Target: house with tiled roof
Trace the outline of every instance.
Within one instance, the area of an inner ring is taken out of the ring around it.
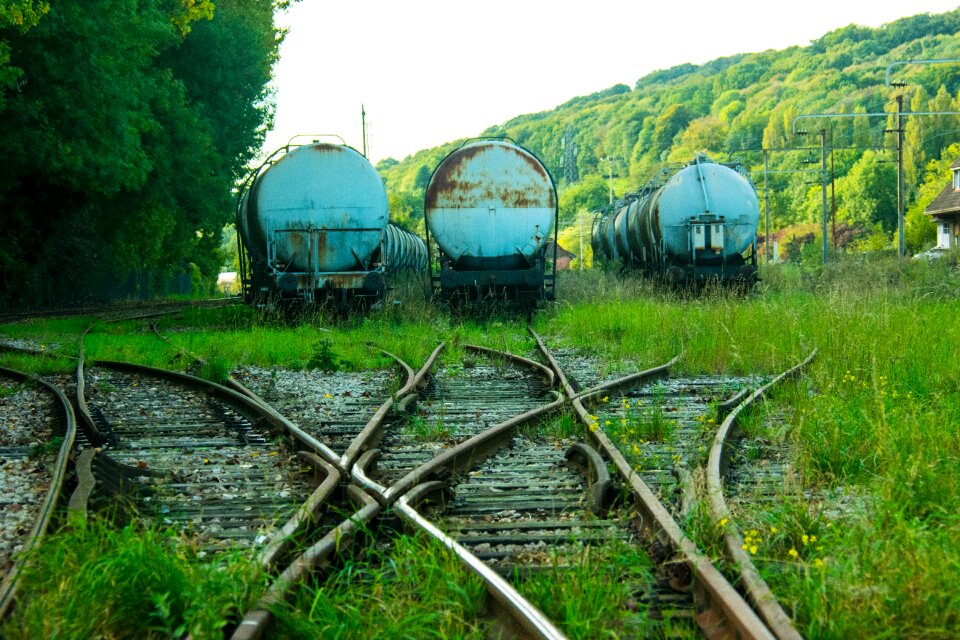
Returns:
[[[937,249],[948,249],[960,246],[960,158],[951,165],[952,175],[952,182],[925,208],[924,213],[931,216],[937,227]]]

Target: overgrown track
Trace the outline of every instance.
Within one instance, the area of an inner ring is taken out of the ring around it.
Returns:
[[[211,550],[237,546],[262,546],[281,523],[289,519],[312,492],[310,455],[298,457],[292,445],[270,423],[251,402],[224,388],[180,374],[116,363],[102,363],[84,371],[78,399],[91,442],[103,449],[93,460],[93,472],[102,486],[129,500],[143,518],[155,523],[176,524],[197,533]]]
[[[412,472],[443,452],[504,421],[556,400],[550,393],[551,374],[539,364],[515,356],[468,346],[469,354],[460,366],[446,365],[427,376],[439,352],[439,347],[415,378],[423,383],[418,393],[415,412],[405,421],[384,432],[373,449],[372,441],[353,469],[353,477],[361,485],[387,501],[413,486],[410,480],[399,486],[394,486]],[[400,401],[403,406],[415,398],[409,397]]]
[[[557,373],[565,392],[585,430],[586,443],[592,446],[602,458],[612,464],[615,470],[614,481],[630,496],[631,508],[636,512],[639,531],[647,544],[650,556],[658,563],[657,574],[659,585],[674,585],[692,594],[697,612],[694,620],[708,638],[772,638],[771,633],[753,610],[708,558],[700,553],[670,512],[634,470],[624,455],[605,433],[603,424],[598,424],[597,417],[583,405],[595,399],[609,398],[615,391],[665,376],[674,361],[601,388],[577,393],[540,337],[534,334],[540,349]],[[656,599],[662,597],[660,593],[654,593],[654,609],[660,606]]]
[[[588,545],[595,548],[614,541],[638,547],[661,561],[655,584],[631,584],[637,602],[636,613],[619,631],[621,637],[637,637],[652,632],[647,616],[656,621],[656,634],[669,635],[697,628],[698,609],[692,593],[690,574],[672,563],[673,557],[647,537],[631,499],[614,506],[611,502],[621,488],[615,486],[599,453],[579,438],[563,440],[530,432],[513,434],[512,440],[469,471],[458,473],[444,484],[456,496],[440,509],[424,513],[457,542],[505,578],[543,572],[576,571]],[[662,442],[662,459],[649,475],[652,479],[675,478],[668,470],[680,462],[678,451],[696,447],[702,433],[702,422],[696,419],[707,413],[712,401],[729,392],[738,380],[713,378],[650,380],[640,377],[618,391],[617,403],[654,403],[666,422],[674,422],[669,442]],[[700,617],[701,624],[712,633],[721,626],[711,615]],[[672,499],[679,494],[676,481],[658,485]]]
[[[783,640],[799,640],[801,636],[757,570],[746,550],[744,538],[724,497],[723,480],[738,429],[738,418],[753,402],[762,397],[776,384],[789,377],[799,374],[815,358],[815,350],[796,366],[792,367],[744,398],[726,417],[718,428],[711,447],[707,469],[707,488],[711,518],[716,522],[724,522],[724,541],[728,557],[738,569],[743,587],[752,603],[778,639]],[[764,473],[763,478],[769,488],[777,476]]]
[[[5,617],[13,603],[20,563],[45,534],[61,492],[76,431],[73,410],[61,390],[34,376],[7,369],[0,369],[0,490],[0,512],[0,621]]]
[[[231,384],[239,391],[250,393],[262,402],[270,405],[286,418],[323,443],[336,457],[334,463],[339,466],[348,449],[368,425],[371,419],[413,376],[413,372],[405,363],[388,353],[397,363],[395,376],[386,371],[379,371],[371,375],[351,375],[347,381],[342,375],[335,378],[316,371],[293,371],[269,372],[246,370],[236,377],[236,382],[244,385]],[[341,469],[348,469],[348,463],[344,461]]]

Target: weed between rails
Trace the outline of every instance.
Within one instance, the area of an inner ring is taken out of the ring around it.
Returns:
[[[597,547],[586,546],[577,557],[566,558],[562,564],[554,557],[552,569],[517,581],[522,594],[549,617],[569,637],[576,640],[603,637],[619,637],[622,633],[632,637],[646,637],[653,630],[642,606],[637,601],[638,595],[651,589],[654,582],[651,560],[634,546],[613,540]]]
[[[468,572],[455,556],[440,543],[420,536],[400,536],[387,548],[370,547],[357,559],[349,561],[325,580],[297,590],[291,602],[277,607],[274,612],[277,620],[273,636],[279,638],[326,637],[349,638],[456,638],[481,640],[490,636],[489,622],[485,619],[485,589],[481,580]]]

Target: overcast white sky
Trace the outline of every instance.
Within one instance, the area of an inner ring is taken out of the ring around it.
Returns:
[[[801,3],[772,0],[578,0],[476,0],[468,2],[434,0],[302,0],[277,21],[289,30],[275,72],[277,109],[275,127],[268,135],[264,150],[271,152],[299,133],[338,133],[351,147],[362,148],[360,109],[365,104],[369,135],[368,156],[375,162],[389,156],[400,160],[411,153],[455,139],[473,136],[514,116],[551,109],[573,97],[592,93],[622,82],[630,86],[647,73],[686,62],[700,64],[721,56],[805,45],[829,31],[853,23],[874,27],[916,13],[940,13],[957,8],[956,0],[807,0]]]

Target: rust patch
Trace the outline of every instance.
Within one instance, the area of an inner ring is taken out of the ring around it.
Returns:
[[[555,208],[557,203],[555,189],[551,187],[544,189],[532,188],[536,186],[536,179],[531,180],[530,189],[525,189],[488,175],[486,181],[480,182],[465,179],[464,172],[469,161],[484,152],[493,149],[493,145],[488,143],[472,145],[454,151],[443,160],[434,173],[425,195],[425,210],[438,208],[443,203],[455,206],[476,206],[475,202],[488,201],[499,202],[504,208]],[[517,147],[506,147],[511,151],[532,169],[533,175],[552,185],[549,175],[541,163],[526,151]]]
[[[327,248],[328,242],[326,230],[319,230],[316,235],[317,237],[317,254],[319,263],[316,268],[321,270],[328,263]]]
[[[314,143],[307,146],[305,148],[316,153],[333,153],[342,151],[345,148],[340,145],[325,142],[323,143]]]

